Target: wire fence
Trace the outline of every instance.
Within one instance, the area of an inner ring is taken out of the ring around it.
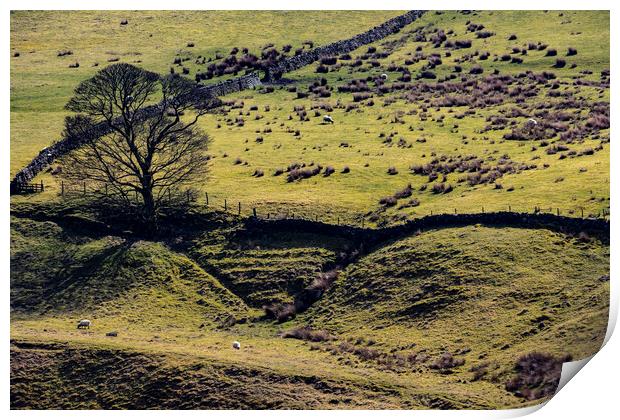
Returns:
[[[394,217],[399,217],[393,213],[387,213],[388,208],[379,207],[377,211],[360,214],[349,211],[337,212],[330,208],[322,207],[320,212],[315,211],[314,206],[303,206],[286,203],[265,203],[245,202],[218,194],[211,194],[207,191],[200,191],[196,189],[168,190],[161,196],[161,203],[163,207],[172,207],[180,204],[200,206],[207,211],[215,211],[243,217],[252,217],[270,220],[293,219],[359,227],[363,227],[376,222],[386,215]],[[506,212],[528,214],[551,214],[579,218],[595,218],[609,220],[610,213],[608,209],[603,208],[594,213],[580,206],[569,209],[550,206],[528,206],[507,204],[487,206],[443,209],[439,211],[430,210],[424,213],[414,210],[400,216],[405,218],[401,221],[428,216],[444,214],[476,214]],[[93,196],[103,197],[113,195],[112,189],[105,184],[96,188],[91,187],[85,182],[68,184],[61,180],[57,195],[64,199]],[[31,193],[42,192],[46,189],[42,181],[38,184],[30,184],[17,193]],[[140,206],[142,198],[136,190],[128,198],[133,203]]]

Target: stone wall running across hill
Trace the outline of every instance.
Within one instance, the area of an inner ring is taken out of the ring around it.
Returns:
[[[397,32],[405,26],[413,22],[422,16],[426,12],[421,10],[413,10],[389,20],[363,33],[357,35],[349,39],[337,41],[333,43],[318,47],[304,53],[281,60],[274,66],[269,68],[265,77],[265,81],[271,81],[279,78],[285,73],[296,70],[317,61],[322,57],[333,56],[350,52],[364,45],[370,44]]]
[[[26,184],[59,157],[75,149],[88,142],[101,137],[109,133],[111,129],[107,123],[100,123],[92,128],[88,133],[84,134],[78,138],[76,137],[67,136],[57,141],[52,145],[44,149],[25,167],[16,174],[12,181],[12,184]],[[212,85],[198,87],[195,91],[195,95],[200,97],[206,108],[212,108],[222,105],[217,97],[248,89],[252,89],[261,85],[260,77],[255,72],[232,79],[223,81]],[[158,113],[163,105],[159,104],[147,107],[141,110],[141,116],[147,118]]]
[[[283,74],[300,68],[316,61],[324,56],[342,54],[378,40],[397,32],[420,17],[425,12],[417,10],[405,13],[389,20],[365,32],[351,38],[316,48],[302,54],[284,59],[275,66],[266,71],[265,82],[279,77]],[[52,145],[44,149],[25,167],[17,173],[11,182],[15,184],[26,184],[47,167],[57,158],[79,147],[85,143],[109,133],[110,129],[104,123],[96,126],[86,135],[81,138],[66,137],[59,140]],[[262,84],[258,74],[253,72],[249,74],[210,85],[197,88],[196,92],[212,100],[210,107],[216,107],[221,104],[215,98],[228,94],[254,88]],[[160,105],[155,105],[144,110],[144,116],[148,117],[150,113],[155,113]]]
[[[395,240],[414,234],[419,231],[451,227],[459,227],[479,224],[483,225],[500,227],[543,228],[567,234],[577,235],[583,232],[596,237],[605,243],[609,243],[610,231],[610,222],[604,219],[567,217],[546,213],[493,212],[489,213],[455,214],[442,214],[426,216],[409,221],[404,224],[385,228],[376,229],[330,224],[301,219],[269,219],[251,218],[247,220],[246,225],[248,229],[270,232],[284,232],[288,234],[296,232],[310,232],[342,237],[358,241],[370,247],[386,241]]]

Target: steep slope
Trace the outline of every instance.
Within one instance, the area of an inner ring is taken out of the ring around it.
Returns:
[[[96,239],[72,233],[51,222],[38,222],[26,219],[12,218],[11,229],[11,302],[15,318],[30,318],[36,315],[60,315],[64,317],[87,317],[94,321],[100,318],[116,320],[110,323],[118,328],[135,323],[153,328],[164,326],[179,328],[207,323],[234,313],[241,318],[248,309],[243,302],[188,258],[172,251],[163,244],[105,236]]]
[[[446,353],[463,358],[464,366],[453,366],[456,376],[471,379],[471,372],[480,369],[489,374],[485,378],[501,387],[512,371],[518,357],[533,352],[549,353],[561,357],[568,355],[575,359],[587,357],[598,350],[606,333],[609,302],[609,247],[585,236],[574,238],[544,230],[505,228],[500,229],[473,226],[426,232],[388,245],[375,251],[349,267],[319,302],[297,320],[297,324],[308,324],[347,337],[361,346],[350,352],[361,354],[369,349],[386,353],[412,349],[425,359],[436,360]]]

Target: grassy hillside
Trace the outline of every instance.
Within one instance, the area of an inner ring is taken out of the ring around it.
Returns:
[[[308,39],[319,45],[353,35],[397,15],[397,11],[374,12],[368,11],[278,12],[256,11],[16,11],[11,15],[11,174],[15,173],[35,156],[39,150],[60,138],[66,113],[63,108],[79,82],[93,75],[97,70],[116,61],[132,63],[157,72],[166,73],[172,65],[174,57],[180,52],[191,51],[197,55],[213,56],[217,53],[226,54],[235,46],[244,46],[255,50],[268,43],[290,44],[297,48]],[[77,68],[67,67],[76,62],[81,65]],[[72,54],[58,56],[63,50]],[[126,19],[127,25],[120,25]],[[195,46],[188,48],[190,42]]]
[[[238,384],[252,384],[242,392],[251,396],[248,407],[485,408],[519,406],[532,403],[505,390],[519,356],[536,351],[579,359],[596,351],[606,331],[608,301],[608,246],[595,239],[580,240],[544,230],[474,227],[437,230],[381,246],[344,270],[330,290],[307,311],[284,323],[276,323],[262,316],[261,304],[290,301],[300,286],[316,276],[332,256],[349,247],[342,239],[310,234],[258,237],[238,225],[227,231],[205,231],[163,242],[134,241],[119,237],[91,237],[55,223],[12,218],[12,329],[13,403],[15,407],[186,407],[245,407],[238,402]],[[75,330],[76,321],[84,317],[94,321],[91,330]],[[455,358],[456,366],[436,364],[446,353]],[[289,397],[303,383],[304,394],[295,401]],[[309,337],[293,332],[308,326],[314,331]],[[233,340],[242,342],[241,352],[230,348]],[[69,372],[66,367],[77,364],[83,368]],[[188,389],[196,398],[180,398]]]
[[[381,222],[388,223],[433,212],[498,210],[510,207],[530,211],[535,207],[564,214],[597,214],[609,208],[608,85],[602,73],[609,68],[609,16],[607,12],[486,11],[467,14],[456,12],[428,13],[399,33],[350,54],[351,58],[336,57],[336,64],[316,64],[286,75],[286,83],[267,89],[244,92],[227,97],[228,105],[203,119],[200,126],[213,137],[210,179],[191,187],[209,192],[213,205],[242,201],[245,214],[255,206],[263,213],[291,213],[356,224],[366,214],[366,223]],[[104,62],[106,52],[129,36],[138,38],[141,56],[116,55],[120,58],[159,72],[186,67],[190,78],[228,57],[228,49],[248,47],[250,53],[261,56],[261,46],[272,43],[278,52],[286,42],[295,50],[307,37],[319,44],[359,33],[387,17],[386,13],[369,12],[358,16],[336,13],[313,32],[296,32],[274,24],[261,38],[223,37],[229,30],[187,37],[196,40],[195,47],[187,48],[186,43],[154,23],[171,17],[166,15],[135,16],[126,27],[118,24],[122,17],[116,14],[96,19],[89,13],[68,15],[77,21],[91,22],[90,36],[109,32],[116,35],[96,49],[83,33],[66,32],[61,41],[42,40],[48,48],[45,60],[28,53],[12,58],[12,172],[25,163],[39,147],[56,138],[62,126],[62,106],[69,96],[72,87],[97,69],[86,65],[72,70],[58,62],[75,59],[80,50],[98,54],[92,61]],[[41,35],[26,31],[29,14],[13,14],[13,47],[17,49]],[[46,67],[55,83],[61,83],[52,99],[27,80],[30,69],[38,75]],[[287,168],[296,164],[322,168],[318,176],[287,183]],[[379,202],[412,184],[412,195],[393,206]],[[44,14],[40,24],[44,34],[60,24],[58,15]],[[45,174],[43,180],[52,185],[41,199],[50,200],[59,192],[52,176]],[[227,14],[214,14],[212,20],[233,31]],[[53,57],[60,44],[76,50],[73,56]],[[46,117],[28,117],[38,104],[45,104]],[[175,18],[188,24],[202,14],[179,15]],[[442,184],[453,189],[447,193],[434,192],[434,184]],[[541,123],[537,130],[528,129],[528,117]],[[293,15],[292,26],[306,20],[304,14]],[[335,125],[322,124],[324,114],[333,116]],[[453,163],[458,169],[437,168],[437,163]],[[474,166],[457,166],[465,159],[476,159]],[[201,82],[209,83],[231,76],[226,74]],[[259,27],[269,20],[252,17]],[[386,83],[375,79],[384,72],[388,77]],[[331,176],[323,176],[326,167],[336,170]],[[273,19],[289,19],[289,15],[274,14]],[[167,46],[152,50],[153,42]],[[483,73],[470,74],[478,65]],[[504,139],[515,132],[518,140]]]
[[[539,403],[552,395],[563,360],[583,358],[597,351],[606,332],[609,297],[609,240],[578,232],[475,225],[437,229],[373,245],[373,249],[335,228],[312,231],[252,229],[245,218],[255,208],[260,217],[302,217],[375,228],[434,213],[540,210],[577,217],[604,216],[609,209],[609,12],[601,11],[430,12],[398,33],[346,55],[330,57],[286,75],[276,83],[223,97],[223,106],[202,117],[199,126],[212,137],[208,178],[184,187],[196,190],[199,203],[187,215],[162,217],[162,232],[153,240],[133,235],[123,210],[100,214],[97,204],[75,191],[59,197],[61,168],[55,165],[34,180],[46,183],[45,193],[11,197],[11,400],[13,408],[514,408]],[[163,74],[173,71],[206,85],[257,68],[253,59],[267,61],[352,36],[399,14],[395,11],[271,12],[115,12],[19,12],[11,13],[11,175],[61,134],[66,104],[75,85],[111,62],[128,62]],[[91,329],[75,329],[84,317],[94,322]],[[276,322],[275,309],[290,310]],[[335,124],[322,121],[329,114]]]
[[[609,248],[596,242],[588,242],[543,230],[492,228],[473,226],[427,232],[383,247],[348,268],[325,297],[325,304],[315,306],[306,316],[313,324],[349,335],[394,346],[413,345],[416,350],[432,354],[440,349],[467,354],[466,361],[499,363],[503,367],[509,367],[517,356],[531,349],[559,354],[568,353],[578,360],[597,350],[601,344],[606,331],[609,285],[606,280],[609,268]]]

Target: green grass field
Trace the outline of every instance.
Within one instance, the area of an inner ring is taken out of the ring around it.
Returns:
[[[534,113],[539,102],[557,103],[566,98],[582,98],[590,103],[609,100],[609,90],[592,86],[572,86],[573,77],[596,81],[602,70],[609,68],[609,22],[607,12],[481,12],[468,16],[452,11],[437,15],[430,12],[398,34],[377,43],[378,51],[390,49],[391,55],[376,60],[362,60],[364,65],[353,68],[345,66],[325,74],[315,73],[315,64],[286,76],[292,82],[272,93],[242,92],[224,99],[244,104],[241,108],[226,108],[202,119],[200,126],[213,137],[210,179],[193,187],[208,192],[215,204],[241,201],[244,208],[258,207],[262,212],[286,212],[351,220],[381,207],[377,204],[381,199],[411,183],[415,190],[427,184],[427,176],[411,175],[410,165],[429,163],[432,157],[474,155],[487,161],[506,155],[516,164],[536,164],[536,170],[509,173],[496,182],[505,188],[495,190],[494,183],[471,186],[457,173],[448,174],[445,180],[455,188],[450,194],[433,194],[430,189],[415,194],[420,206],[387,210],[387,220],[456,210],[462,212],[516,208],[530,212],[535,206],[580,215],[583,212],[597,214],[609,207],[609,148],[605,144],[593,155],[580,155],[583,150],[595,148],[608,136],[608,129],[571,142],[569,159],[558,160],[558,154],[547,155],[537,141],[508,141],[501,138],[509,129],[479,132],[488,125],[488,118],[519,105],[509,98],[497,105],[476,109],[475,113],[458,118],[468,107],[436,108],[402,99],[402,92],[372,94],[374,106],[367,106],[367,101],[354,102],[350,93],[337,93],[337,88],[352,80],[386,72],[392,81],[400,74],[389,70],[391,64],[400,65],[419,47],[424,54],[444,53],[430,42],[415,42],[410,32],[422,26],[430,34],[436,28],[452,32],[448,39],[472,39],[472,48],[452,50],[434,70],[438,77],[449,75],[458,61],[475,51],[490,52],[489,60],[472,60],[485,68],[481,78],[495,69],[513,75],[529,70],[534,72],[551,71],[558,76],[559,89],[549,83],[539,86],[536,95],[527,97],[525,113]],[[165,73],[176,57],[214,56],[215,50],[225,54],[230,48],[246,46],[252,51],[270,42],[278,46],[287,42],[296,47],[307,38],[320,44],[349,36],[385,19],[395,13],[334,13],[333,19],[319,19],[320,13],[308,14],[329,28],[297,32],[289,38],[282,24],[272,24],[269,18],[251,17],[271,29],[251,38],[252,45],[229,22],[251,19],[245,15],[213,12],[155,16],[138,12],[127,26],[118,25],[124,14],[73,13],[63,19],[61,14],[14,14],[12,20],[12,50],[24,52],[12,59],[12,136],[11,171],[15,174],[38,150],[59,137],[63,123],[62,107],[78,82],[97,70],[92,61],[104,66],[107,55]],[[562,58],[569,47],[577,49],[577,55],[566,57],[569,65],[562,69],[552,69],[556,57],[545,57],[546,51],[528,51],[521,64],[492,60],[516,47],[525,47],[528,42],[549,44]],[[271,176],[278,169],[296,162],[335,167],[336,174],[288,184],[282,177]],[[195,28],[203,17],[221,23],[230,32],[188,31],[184,40],[152,20],[172,20],[175,24]],[[332,89],[331,97],[297,99],[287,86],[305,90],[307,85],[324,77]],[[322,125],[322,115],[315,115],[311,108],[327,104],[335,109],[329,113],[335,119],[335,125]],[[466,21],[483,25],[495,35],[479,40],[473,32],[466,32]],[[68,18],[83,31],[50,38],[47,34],[58,32]],[[42,199],[47,200],[59,193],[55,180],[43,174],[44,182],[52,184]],[[300,121],[293,107],[306,107],[308,121]],[[584,119],[589,108],[564,110]],[[425,61],[406,66],[414,77]],[[291,25],[303,25],[306,14],[295,15]],[[73,56],[55,57],[57,50],[73,49]],[[289,22],[289,14],[273,14],[277,22]],[[66,67],[70,61],[83,61],[77,70]],[[201,66],[188,64],[191,78]],[[474,64],[468,60],[462,66],[464,75]],[[381,134],[395,133],[391,144]],[[352,57],[363,55],[368,47],[355,51]],[[265,172],[263,177],[251,177],[257,169]],[[553,89],[565,96],[548,97]],[[243,118],[243,127],[234,122],[239,115]],[[127,37],[132,37],[132,49],[128,52]],[[399,172],[395,175],[387,175],[390,166]],[[196,47],[186,48],[187,41],[195,41]],[[346,105],[362,105],[347,112]],[[409,34],[407,40],[389,43]],[[527,117],[514,118],[521,125]],[[509,34],[517,35],[517,40],[508,40]],[[346,165],[351,173],[340,174]],[[377,68],[365,64],[377,61]],[[591,71],[591,76],[579,73],[585,70]],[[557,135],[547,141],[555,144]]]
[[[256,402],[252,407],[273,407],[476,408],[515,407],[533,403],[509,394],[504,388],[517,358],[534,350],[579,359],[598,350],[606,330],[609,283],[601,280],[608,273],[609,247],[597,240],[583,242],[550,231],[476,226],[432,231],[382,246],[348,267],[322,299],[296,318],[281,324],[262,318],[261,304],[266,299],[289,301],[296,290],[290,281],[272,283],[279,278],[291,279],[291,269],[299,279],[315,277],[323,259],[347,246],[342,240],[311,235],[254,236],[239,225],[227,234],[220,230],[183,232],[183,242],[159,243],[130,240],[112,236],[89,237],[57,224],[18,217],[12,219],[12,327],[15,405],[33,407],[154,407],[163,401],[133,402],[116,389],[119,378],[104,369],[121,370],[126,384],[137,395],[158,383],[174,402],[183,388],[208,390],[218,402],[207,399],[181,403],[176,407],[239,406],[232,391],[215,392],[233,381],[247,382],[248,370],[256,375],[248,392]],[[281,332],[307,325],[331,335],[329,340],[316,343],[281,338]],[[447,372],[433,370],[432,362],[446,352],[462,357],[465,364]],[[218,385],[204,383],[204,378],[232,370],[236,372]],[[309,385],[295,403],[286,398],[300,382]],[[80,358],[92,359],[79,372],[62,373]],[[75,330],[75,320],[86,317],[94,321],[91,330]],[[48,397],[31,401],[29,395],[43,387]],[[84,389],[84,396],[97,391],[93,399],[67,395]],[[125,358],[138,358],[136,364],[122,368]],[[238,353],[230,347],[235,339],[244,346]],[[482,367],[484,376],[474,379],[472,371]],[[105,336],[112,331],[119,333],[116,337]],[[27,361],[43,359],[34,366]]]
[[[264,305],[287,304],[360,245],[338,235],[286,232],[259,235],[245,228],[243,218],[232,214],[242,202],[242,217],[256,208],[260,216],[292,215],[373,227],[395,224],[427,214],[508,210],[530,212],[535,208],[577,217],[603,214],[609,210],[609,124],[599,123],[609,108],[609,12],[596,11],[485,11],[468,13],[432,11],[397,33],[326,65],[328,73],[317,73],[319,62],[288,74],[278,84],[223,97],[225,105],[204,116],[198,125],[213,138],[208,179],[190,186],[198,191],[199,211],[204,211],[204,192],[209,194],[208,224],[184,226],[157,241],[117,232],[94,232],[87,228],[96,217],[80,200],[59,197],[61,179],[46,171],[34,180],[46,183],[45,193],[11,197],[11,396],[13,408],[514,408],[539,403],[550,395],[527,397],[507,389],[519,357],[534,352],[579,359],[597,352],[606,333],[609,297],[609,243],[603,238],[573,235],[542,229],[479,226],[437,229],[379,244],[342,267],[332,287],[306,310],[280,324],[266,317]],[[303,47],[306,40],[322,45],[360,33],[396,15],[397,11],[271,12],[29,12],[11,13],[11,176],[62,134],[65,105],[76,85],[116,59],[162,73],[186,69],[191,80],[206,68],[199,56],[217,63],[236,46],[258,54],[265,45]],[[296,162],[307,168],[332,166],[334,171],[287,183],[288,167]],[[514,132],[539,133],[526,122],[531,118],[547,131],[535,139],[508,140],[504,136]],[[92,319],[92,329],[76,330],[78,319]],[[314,331],[301,339],[283,338],[298,331]],[[345,91],[355,84],[369,86],[360,92]],[[471,39],[471,47],[457,48],[454,43]],[[335,124],[323,124],[325,114],[332,116]],[[235,339],[242,343],[241,351],[231,349]],[[479,164],[474,170],[462,169],[473,161]],[[232,75],[202,81],[208,85]],[[452,189],[436,192],[438,183]],[[442,30],[446,39],[434,46]],[[226,198],[230,212],[221,213]],[[480,65],[482,74],[469,73]]]

